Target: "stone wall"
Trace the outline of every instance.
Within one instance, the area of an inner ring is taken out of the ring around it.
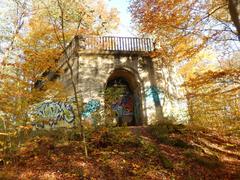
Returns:
[[[73,68],[75,81],[77,84],[77,91],[83,98],[83,102],[87,103],[92,100],[99,100],[102,106],[104,107],[104,96],[100,93],[106,88],[108,81],[118,78],[124,78],[128,83],[130,88],[133,92],[134,96],[134,101],[135,111],[138,109],[135,116],[135,125],[149,124],[154,121],[155,116],[161,114],[161,107],[158,95],[151,91],[156,85],[156,81],[154,78],[154,69],[151,57],[145,52],[125,51],[87,50],[84,47],[84,43],[80,42],[79,44],[75,42],[74,44],[74,48],[70,47],[71,51],[67,52],[70,59],[70,63]],[[66,63],[66,56],[59,61],[64,72],[59,79],[61,80],[71,95],[73,93],[70,78],[70,73]]]

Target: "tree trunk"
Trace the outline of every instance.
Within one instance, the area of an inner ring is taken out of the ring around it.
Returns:
[[[237,32],[237,35],[240,42],[240,22],[238,8],[240,1],[238,0],[228,0],[228,5],[229,13],[231,17],[231,19],[233,23],[236,28]]]

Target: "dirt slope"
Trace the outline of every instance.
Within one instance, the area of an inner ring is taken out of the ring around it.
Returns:
[[[1,157],[9,160],[7,165],[1,165],[0,170],[0,179],[99,179],[108,180],[120,179],[186,179],[240,179],[240,143],[238,138],[234,139],[230,137],[223,137],[213,132],[190,130],[185,127],[166,125],[151,127],[139,127],[117,128],[110,129],[102,128],[88,135],[88,142],[89,158],[85,159],[83,153],[83,147],[77,136],[70,136],[66,139],[57,139],[54,136],[35,138],[25,144],[21,149],[17,151],[9,157]]]

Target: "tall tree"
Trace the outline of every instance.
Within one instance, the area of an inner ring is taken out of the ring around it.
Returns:
[[[98,35],[108,31],[118,25],[117,11],[113,9],[109,10],[105,7],[104,1],[98,1],[97,6],[94,1],[89,0],[83,1],[55,0],[49,1],[44,0],[40,1],[34,1],[34,8],[39,9],[29,22],[33,23],[33,28],[28,37],[26,37],[31,39],[26,41],[30,43],[30,47],[32,47],[32,43],[36,42],[34,47],[40,47],[36,53],[36,48],[32,49],[25,49],[25,54],[32,63],[38,63],[45,62],[49,62],[44,65],[45,71],[47,70],[54,71],[55,66],[56,68],[61,54],[65,57],[65,61],[70,72],[70,78],[76,104],[78,117],[80,124],[80,129],[85,147],[85,154],[87,157],[87,151],[85,139],[84,128],[81,115],[83,106],[81,100],[81,94],[78,94],[77,83],[74,77],[74,71],[71,62],[71,57],[66,52],[68,44],[76,35],[89,34]],[[38,25],[39,29],[36,30],[34,24]],[[34,73],[38,76],[41,73]],[[36,62],[37,58],[41,60]],[[36,38],[39,34],[41,37]],[[36,23],[35,19],[39,21]]]
[[[11,0],[7,2],[0,2],[1,13],[0,20],[0,41],[1,39],[0,46],[0,63],[2,63],[2,65],[6,64],[11,59],[14,61],[13,59],[17,56],[19,55],[19,51],[16,51],[17,45],[16,46],[16,41],[18,36],[24,28],[24,24],[29,14],[28,15],[30,6],[29,1],[30,0]]]
[[[229,120],[233,120],[238,121],[240,117],[240,103],[239,99],[240,87],[240,79],[239,62],[233,59],[225,62],[220,68],[210,71],[209,71],[196,75],[188,80],[185,84],[187,91],[187,96],[189,108],[191,109],[190,114],[192,120],[196,122],[207,123],[209,124],[213,122],[212,126],[215,123],[228,122]],[[239,54],[236,54],[236,59],[239,58]]]
[[[9,110],[10,107],[14,111],[12,104],[14,104],[22,109],[17,112],[25,112],[31,104],[47,98],[61,98],[61,85],[47,81],[46,74],[51,71],[55,71],[57,66],[58,60],[64,54],[67,58],[68,69],[72,70],[70,63],[69,65],[70,58],[65,54],[68,44],[76,35],[89,34],[101,34],[106,32],[118,25],[117,11],[114,9],[107,9],[103,1],[99,0],[97,4],[95,1],[89,0],[78,1],[70,0],[43,0],[37,1],[33,0],[31,4],[31,15],[24,25],[27,25],[27,32],[20,34],[16,37],[19,43],[19,47],[23,54],[11,64],[15,67],[13,75],[5,74],[0,77],[5,80],[1,87],[1,97],[0,101],[1,111],[5,114],[14,114],[15,112]],[[81,120],[81,104],[79,101],[79,94],[76,94],[76,83],[72,75],[72,87],[75,93],[75,97],[77,104],[78,116]],[[45,81],[45,83],[42,90],[34,88],[36,82],[41,81]],[[25,102],[25,106],[18,104],[15,97],[21,97],[21,103]],[[15,88],[18,90],[9,89],[9,93],[6,92],[10,87]],[[14,115],[14,119],[19,120],[19,115],[18,117]],[[11,119],[10,115],[7,119]]]
[[[218,63],[215,57],[211,58],[212,55],[217,52],[218,54],[217,58],[221,60],[232,57],[235,51],[239,51],[240,47],[239,38],[239,12],[240,8],[238,0],[206,0],[202,1],[196,0],[191,1],[187,0],[132,0],[130,7],[133,22],[138,26],[139,31],[141,34],[153,37],[156,41],[156,50],[153,54],[157,60],[155,63],[160,70],[165,68],[172,72],[176,69],[181,69],[182,74],[186,77],[185,81],[188,81],[191,76],[198,71],[207,73],[206,68],[209,70],[215,71]],[[176,91],[173,93],[179,93],[180,87],[172,81],[173,77],[169,77],[165,83],[159,83],[161,84],[165,84],[165,94],[170,94],[170,86],[176,86]],[[164,79],[164,73],[161,74],[159,80]],[[212,49],[210,55],[208,49]],[[214,59],[213,61],[209,63],[210,59]],[[225,71],[225,73],[230,73],[230,71]],[[213,64],[210,68],[209,64]],[[209,73],[209,79],[211,74]]]
[[[228,42],[228,48],[231,48],[234,44],[228,41],[238,41],[239,35],[239,15],[240,5],[238,0],[215,0],[211,1],[207,0],[203,1],[193,0],[195,1],[185,0],[164,1],[162,0],[158,1],[144,0],[143,1],[137,0],[132,0],[130,8],[133,20],[139,27],[140,32],[149,34],[154,36],[159,46],[159,52],[161,56],[172,60],[170,61],[184,60],[195,54],[206,45],[211,42],[217,43],[222,42]],[[237,48],[240,48],[239,43]]]

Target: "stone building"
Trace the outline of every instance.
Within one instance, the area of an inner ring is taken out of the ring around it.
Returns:
[[[99,101],[103,108],[106,100],[103,94],[101,94],[106,88],[113,87],[123,87],[125,91],[120,95],[118,102],[117,102],[111,106],[118,112],[116,116],[121,116],[122,120],[127,122],[131,125],[137,125],[150,124],[156,116],[161,117],[162,111],[158,92],[156,90],[156,81],[154,73],[154,67],[152,59],[149,52],[154,50],[153,44],[151,40],[147,38],[113,37],[81,36],[76,36],[69,45],[64,56],[62,56],[59,62],[59,67],[65,72],[60,76],[59,80],[62,81],[68,92],[73,93],[70,78],[70,72],[66,62],[68,58],[72,67],[73,67],[75,82],[77,82],[77,91],[82,97],[85,104],[93,100],[95,101]]]

